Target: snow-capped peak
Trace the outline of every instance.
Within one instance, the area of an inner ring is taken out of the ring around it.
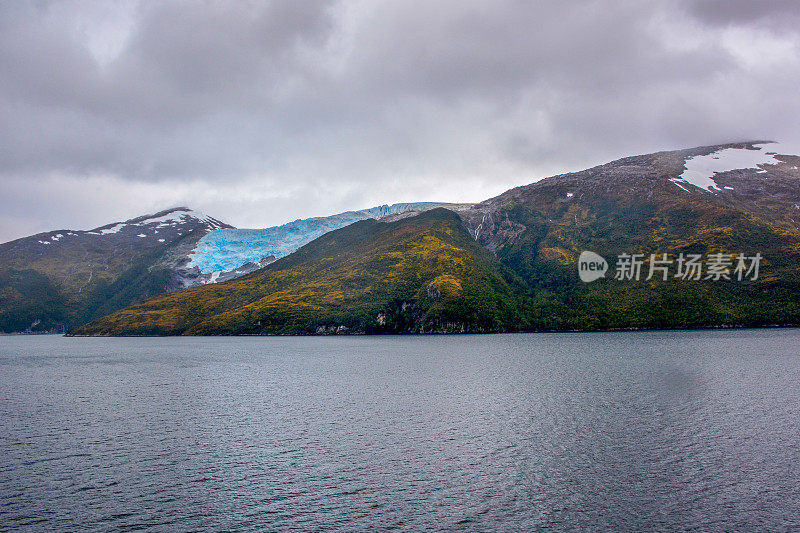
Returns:
[[[209,216],[185,207],[179,207],[158,212],[152,215],[147,215],[121,222],[100,227],[87,232],[91,234],[104,235],[116,233],[126,228],[144,228],[152,229],[156,231],[161,228],[170,227],[177,227],[182,224],[191,221],[203,223],[208,226],[208,229],[218,229],[227,227],[227,225]]]

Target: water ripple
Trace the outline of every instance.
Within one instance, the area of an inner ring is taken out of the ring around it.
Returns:
[[[780,531],[800,529],[800,330],[709,331],[425,337],[158,339],[69,339],[58,337],[0,337],[0,531],[322,530],[345,531],[625,530]]]

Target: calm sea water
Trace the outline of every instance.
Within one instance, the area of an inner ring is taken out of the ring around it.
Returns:
[[[689,530],[787,531],[800,528],[800,329],[726,331],[399,337],[95,339],[51,337],[0,337],[0,530],[286,530]]]

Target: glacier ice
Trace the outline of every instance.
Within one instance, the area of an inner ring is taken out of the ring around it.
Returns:
[[[218,229],[210,232],[201,238],[190,257],[189,267],[196,266],[204,274],[220,271],[228,272],[249,263],[257,264],[263,259],[271,257],[278,259],[290,254],[302,246],[327,233],[364,219],[378,219],[395,214],[410,212],[420,212],[438,207],[461,208],[465,206],[461,204],[447,204],[431,202],[384,205],[357,211],[351,211],[330,216],[296,220],[280,226],[261,229]]]

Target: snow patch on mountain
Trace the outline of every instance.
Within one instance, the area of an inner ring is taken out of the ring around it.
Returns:
[[[102,229],[98,230],[100,235],[105,235],[109,234],[118,233],[122,228],[126,227],[126,223],[119,223],[109,228]],[[93,231],[89,233],[92,233],[98,231],[97,229]]]
[[[680,178],[670,178],[670,182],[671,181],[686,192],[690,192],[681,182],[686,183]]]
[[[755,168],[759,174],[768,172],[760,167],[764,165],[772,165],[782,163],[775,156],[772,146],[751,148],[725,148],[706,155],[687,158],[685,162],[685,169],[679,178],[671,178],[670,181],[687,191],[684,185],[689,184],[704,190],[712,192],[721,190],[714,178],[716,174],[733,170]]]
[[[118,233],[123,230],[132,229],[139,231],[144,229],[149,230],[153,229],[154,233],[158,233],[158,228],[172,227],[176,227],[186,222],[193,221],[204,223],[210,229],[217,229],[225,227],[225,224],[211,217],[199,212],[186,208],[177,208],[157,213],[154,215],[141,217],[97,228],[86,233],[100,235],[106,235]],[[138,236],[144,236],[139,233]]]
[[[149,226],[155,224],[159,224],[155,227],[162,228],[183,222],[188,219],[194,219],[198,221],[208,223],[210,227],[219,228],[224,225],[215,219],[202,213],[187,209],[181,209],[159,216],[152,217],[138,223],[135,225],[145,225]]]
[[[384,205],[357,211],[352,211],[330,216],[296,220],[280,226],[261,229],[219,229],[211,232],[201,238],[190,257],[189,267],[197,266],[202,274],[206,274],[218,271],[228,272],[247,264],[262,265],[290,254],[302,246],[331,231],[344,227],[361,220],[376,219],[408,212],[419,212],[439,207],[458,209],[464,207],[460,204],[446,204],[430,202]]]

